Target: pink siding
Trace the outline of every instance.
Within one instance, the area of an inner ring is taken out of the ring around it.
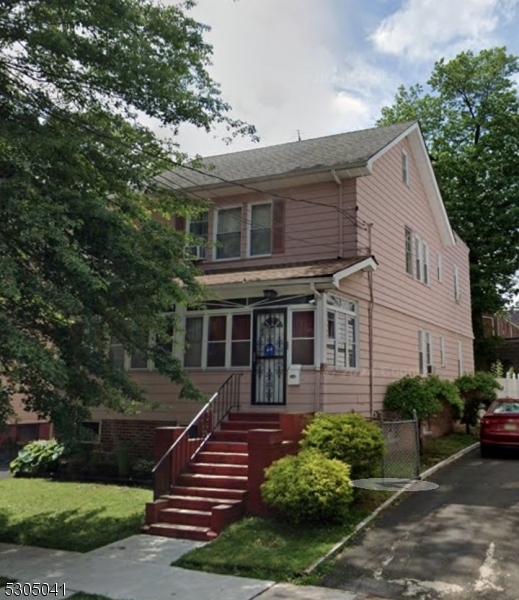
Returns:
[[[150,419],[161,421],[176,421],[181,425],[187,425],[202,407],[205,403],[179,399],[179,388],[156,372],[147,372],[143,373],[133,372],[130,376],[145,389],[150,400],[158,405],[153,409],[146,409],[134,416],[117,414],[103,409],[96,409],[91,412],[94,420],[110,418],[137,420]],[[319,386],[318,373],[313,369],[309,369],[302,372],[301,386],[287,386],[287,403],[283,406],[253,406],[250,401],[251,381],[251,371],[243,371],[241,382],[241,410],[249,412],[307,412],[315,411],[318,401]],[[205,370],[207,371],[191,371],[191,377],[196,386],[209,398],[230,375],[232,371]]]
[[[444,247],[408,143],[403,141],[375,163],[373,176],[359,179],[357,187],[358,193],[359,217],[372,224],[372,250],[380,266],[374,276],[375,302],[383,307],[392,309],[400,315],[408,315],[438,328],[444,328],[463,338],[472,339],[470,303],[470,286],[467,247],[458,238],[454,247]],[[404,230],[406,226],[422,237],[430,246],[430,285],[426,285],[414,279],[406,273]],[[408,152],[410,167],[410,188],[401,181],[401,150],[403,146]],[[461,302],[457,303],[454,298],[454,266],[459,266]],[[443,255],[443,282],[438,281],[436,268],[438,251]],[[467,370],[473,366],[472,353],[467,359]]]
[[[334,259],[340,254],[339,245],[339,226],[338,209],[339,195],[337,183],[327,182],[280,190],[279,195],[290,199],[285,200],[285,251],[268,257],[256,258],[247,258],[247,222],[249,218],[247,210],[248,203],[268,201],[269,195],[251,194],[241,195],[237,197],[213,199],[215,207],[223,207],[242,206],[242,238],[241,259],[220,261],[213,261],[212,250],[207,250],[207,260],[203,264],[204,270],[262,266],[323,259]],[[357,240],[356,229],[349,219],[343,218],[343,236],[344,256],[353,256],[357,254]],[[354,216],[355,200],[355,179],[343,181],[343,210]],[[213,241],[215,233],[214,211],[211,209],[209,217],[209,239]],[[310,204],[304,201],[316,202],[320,204]]]

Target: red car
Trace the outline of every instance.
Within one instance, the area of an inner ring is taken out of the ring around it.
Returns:
[[[500,448],[515,448],[519,449],[519,400],[506,398],[497,400],[490,406],[486,413],[482,416],[480,424],[480,448],[481,456],[485,458],[491,455],[493,450]]]

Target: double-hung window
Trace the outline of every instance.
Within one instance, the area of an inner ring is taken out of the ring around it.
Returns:
[[[461,294],[459,276],[459,269],[456,265],[454,268],[453,276],[454,280],[454,291],[455,301],[459,303],[461,300]]]
[[[184,366],[189,368],[214,368],[247,367],[251,365],[251,314],[211,314],[203,315],[187,315],[185,325],[185,343]]]
[[[242,207],[233,207],[235,208],[218,209],[216,215],[216,242],[217,242],[215,258],[218,260],[227,259],[240,258],[241,254]]]
[[[327,297],[326,358],[326,363],[331,366],[341,369],[353,369],[358,368],[358,312],[356,303],[338,296],[328,295]]]
[[[270,255],[272,251],[272,204],[270,203],[254,204],[250,205],[249,234],[249,256],[255,256]]]
[[[434,372],[433,360],[432,339],[431,332],[424,330],[419,330],[418,333],[419,359],[419,373],[422,375],[430,374]]]
[[[430,282],[430,267],[429,246],[421,237],[413,233],[411,229],[407,227],[405,229],[405,250],[406,272],[417,280],[427,284]]]
[[[439,338],[440,342],[440,363],[441,367],[445,367],[446,366],[445,341],[445,336],[441,334]]]
[[[315,361],[314,355],[315,341],[315,310],[309,311],[294,311],[292,314],[292,325],[291,364],[313,365]]]
[[[202,242],[202,245],[196,245],[192,246],[188,249],[189,255],[198,260],[205,260],[206,256],[206,246],[208,238],[208,221],[209,215],[208,211],[205,211],[191,218],[188,225],[188,233]]]
[[[409,159],[407,153],[403,151],[402,154],[401,158],[402,162],[402,180],[408,187],[409,185]]]

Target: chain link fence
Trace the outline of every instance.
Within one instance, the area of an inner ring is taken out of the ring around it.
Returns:
[[[419,476],[420,472],[420,458],[419,425],[417,419],[409,420],[385,420],[378,415],[375,421],[380,427],[384,438],[386,449],[383,460],[382,469],[382,477],[387,478],[415,478]]]

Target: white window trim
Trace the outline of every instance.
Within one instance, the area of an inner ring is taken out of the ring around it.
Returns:
[[[463,373],[463,351],[462,342],[458,340],[457,343],[457,354],[458,372],[458,376],[462,377]]]
[[[101,443],[102,435],[102,421],[100,420],[89,420],[83,422],[88,423],[97,423],[99,427],[98,428],[98,432],[97,437],[96,439],[88,440],[81,440],[79,441],[83,444],[98,445]],[[81,425],[82,427],[83,423],[82,421]]]
[[[250,202],[247,206],[247,247],[246,258],[259,258],[268,257],[272,256],[273,230],[273,205],[272,200],[263,200],[265,201]],[[271,225],[270,229],[271,233],[271,252],[264,254],[251,254],[252,226],[252,206],[266,205],[268,204],[271,206]]]
[[[348,365],[343,367],[338,365],[338,356],[337,319],[336,324],[334,346],[335,344],[335,366],[329,365],[332,368],[336,370],[354,372],[360,371],[360,360],[359,319],[359,305],[358,301],[336,294],[326,294],[323,303],[324,317],[323,321],[324,325],[323,330],[323,350],[322,363],[327,364],[327,348],[331,338],[328,338],[327,331],[327,313],[330,312],[340,313],[355,318],[355,357],[356,367],[349,366],[348,340],[344,340],[345,346],[345,361]],[[347,302],[351,302],[355,307],[355,311],[351,311],[340,307],[333,306],[328,304],[328,297],[335,296]]]
[[[227,206],[216,207],[213,212],[213,254],[212,258],[214,262],[227,262],[239,260],[242,258],[243,225],[243,213],[244,209],[243,204],[235,204]],[[229,258],[217,258],[218,230],[218,215],[220,211],[235,209],[241,208],[240,227],[240,251],[238,256]]]
[[[459,276],[459,268],[456,266],[454,266],[453,274],[454,284],[454,291],[455,301],[458,303],[462,302],[461,301],[461,294]]]
[[[434,362],[434,352],[431,332],[429,330],[419,329],[418,332],[418,350],[419,352],[418,369],[420,375],[425,376],[435,373]],[[423,357],[423,368],[420,368],[420,353]],[[430,362],[428,362],[427,350],[427,346],[429,346],[429,352]]]
[[[401,158],[402,180],[404,184],[408,187],[410,187],[410,183],[409,162],[409,157],[406,151],[402,150]]]
[[[443,280],[443,270],[442,259],[442,255],[439,251],[437,254],[437,279],[440,284]]]
[[[251,370],[252,364],[252,355],[253,311],[247,311],[245,307],[238,307],[234,309],[202,311],[185,311],[182,316],[183,328],[183,342],[181,346],[182,351],[180,357],[180,361],[184,366],[185,330],[185,319],[192,317],[202,317],[202,337],[201,366],[192,366],[194,367],[182,366],[187,371],[216,371],[220,370],[231,371],[246,371]],[[250,336],[251,353],[249,366],[231,366],[232,340],[232,315],[246,315],[250,316],[251,323]],[[216,317],[219,316],[226,316],[225,366],[207,366],[209,317]]]
[[[318,355],[319,351],[318,336],[318,312],[316,309],[315,305],[304,304],[306,305],[298,305],[295,307],[289,307],[287,314],[287,345],[286,349],[287,355],[287,367],[290,367],[294,364],[299,364],[292,362],[293,325],[293,314],[299,312],[307,312],[314,311],[314,360],[312,365],[301,365],[303,369],[314,369],[318,364]],[[299,339],[313,339],[311,338],[296,338]]]
[[[412,230],[412,228],[405,226],[404,232],[405,258],[406,262],[405,269],[406,274],[416,280],[430,287],[431,281],[430,245],[423,238]],[[407,235],[408,230],[411,234],[411,254],[412,274],[407,271]]]
[[[445,368],[446,364],[445,345],[445,336],[441,333],[439,337],[440,343],[440,366]]]

